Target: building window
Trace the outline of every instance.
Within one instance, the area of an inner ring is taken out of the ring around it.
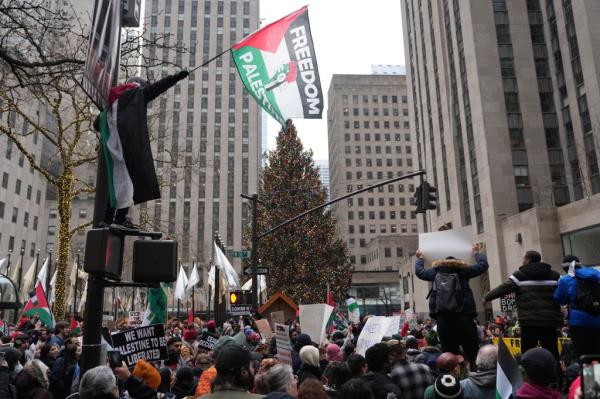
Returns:
[[[58,210],[55,208],[51,208],[49,211],[49,219],[55,219],[57,218]]]
[[[13,207],[13,210],[11,219],[12,223],[17,223],[18,217],[18,213],[19,209],[17,207]]]
[[[8,173],[4,172],[3,174],[2,183],[2,188],[6,189],[8,187],[8,183],[9,177]]]

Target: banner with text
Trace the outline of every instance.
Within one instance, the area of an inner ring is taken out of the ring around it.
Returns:
[[[292,365],[291,346],[289,336],[289,326],[281,324],[275,324],[275,332],[277,352],[277,358],[280,362],[285,364]]]
[[[217,335],[204,331],[201,336],[198,342],[198,347],[201,348],[211,351],[213,350],[216,343],[219,338]]]
[[[167,351],[167,339],[165,335],[164,325],[160,324],[140,327],[126,331],[112,334],[112,341],[114,349],[120,352],[124,360],[128,366],[133,366],[138,360],[143,359],[147,361],[153,361],[164,360],[168,358]]]
[[[521,338],[514,338],[504,337],[503,340],[510,352],[514,356],[521,354]],[[563,346],[565,342],[571,340],[568,338],[561,338],[563,337],[557,339],[557,343],[559,354],[562,353]],[[494,337],[492,341],[494,345],[498,345],[499,337]]]
[[[301,329],[303,333],[307,334],[311,337],[312,341],[320,345],[325,339],[325,329],[330,316],[334,309],[332,306],[325,304],[312,304],[308,305],[299,305],[300,313],[300,319]]]
[[[380,342],[388,330],[391,318],[383,316],[373,316],[368,319],[359,336],[355,352],[365,357],[366,350],[372,346]]]

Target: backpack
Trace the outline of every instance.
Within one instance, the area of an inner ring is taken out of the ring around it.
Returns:
[[[574,304],[577,309],[584,311],[594,316],[600,316],[600,283],[595,280],[589,280],[576,277],[576,295]]]
[[[434,279],[433,288],[433,292],[435,296],[436,303],[435,310],[436,313],[460,313],[463,309],[463,305],[464,299],[460,292],[462,287],[457,273],[450,273],[438,272]]]

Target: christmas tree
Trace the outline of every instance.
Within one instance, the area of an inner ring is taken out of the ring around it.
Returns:
[[[267,285],[270,295],[280,290],[298,302],[304,304],[326,302],[326,290],[328,284],[337,302],[344,299],[351,282],[352,273],[346,244],[336,237],[335,221],[329,210],[321,210],[306,216],[284,227],[260,240],[258,254],[262,266],[270,267],[267,277]],[[320,180],[318,168],[314,166],[312,151],[305,151],[292,121],[288,119],[286,129],[279,132],[275,151],[269,152],[259,189],[258,230],[261,233],[309,209],[327,202],[327,193]]]

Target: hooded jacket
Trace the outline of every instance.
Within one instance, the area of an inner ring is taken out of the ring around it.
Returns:
[[[460,313],[475,317],[477,314],[475,302],[472,291],[469,285],[469,280],[479,276],[487,271],[489,266],[485,255],[476,252],[475,256],[476,264],[469,266],[464,261],[455,259],[434,261],[431,268],[425,270],[424,263],[424,259],[420,258],[416,260],[415,273],[419,279],[433,282],[438,272],[447,273],[457,273],[462,287],[459,293],[463,302],[463,311]],[[436,296],[433,292],[429,297],[429,304],[430,314],[432,318],[436,318]]]
[[[494,369],[470,373],[468,378],[460,381],[461,386],[463,393],[465,399],[496,399],[496,380],[497,370],[495,367]]]
[[[485,300],[490,301],[513,292],[516,294],[516,301],[519,324],[522,326],[537,326],[539,327],[550,326],[554,327],[562,325],[562,315],[559,304],[553,300],[553,294],[557,286],[560,276],[557,272],[552,270],[550,265],[542,262],[522,266],[508,278],[508,280],[489,292],[485,296]]]
[[[554,293],[554,300],[563,305],[569,305],[569,326],[587,327],[594,328],[600,328],[600,316],[594,316],[584,311],[578,309],[573,305],[576,299],[577,289],[577,278],[600,281],[600,272],[592,268],[588,267],[575,270],[575,278],[567,275],[561,277],[555,292]]]
[[[403,397],[402,396],[400,390],[396,384],[395,385],[389,376],[382,372],[369,372],[361,377],[361,379],[371,390],[373,394],[373,399],[390,399],[395,397],[399,399]],[[393,394],[389,396],[388,394]]]
[[[540,386],[528,383],[524,383],[518,390],[516,395],[517,399],[561,399],[561,394],[558,390]]]

